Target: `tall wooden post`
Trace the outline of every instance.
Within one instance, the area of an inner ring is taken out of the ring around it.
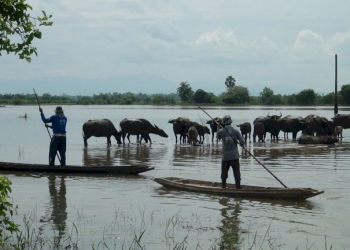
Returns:
[[[334,115],[338,114],[338,100],[337,95],[338,97],[337,84],[337,53],[335,56],[335,92],[334,107]]]

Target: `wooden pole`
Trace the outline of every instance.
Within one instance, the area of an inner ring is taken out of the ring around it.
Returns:
[[[334,115],[338,114],[338,97],[337,82],[337,54],[335,54],[335,91],[334,106]]]
[[[287,186],[275,176],[272,172],[257,159],[247,148],[243,146],[243,149],[251,156],[266,170],[281,184],[286,188],[287,188]],[[218,126],[222,127],[221,124],[220,124],[216,121],[203,109],[193,100],[189,97],[187,96],[188,99],[192,102],[200,109],[212,119]],[[235,142],[235,140],[231,134],[230,135]]]

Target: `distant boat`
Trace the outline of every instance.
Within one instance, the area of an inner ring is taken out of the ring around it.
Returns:
[[[0,105],[0,107],[5,107],[5,105]]]
[[[28,117],[26,112],[24,116],[19,116],[19,118],[23,118],[27,119]]]

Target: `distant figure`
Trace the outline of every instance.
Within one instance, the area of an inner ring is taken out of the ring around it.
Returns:
[[[54,109],[55,114],[49,118],[45,118],[42,108],[38,108],[41,114],[41,118],[42,120],[45,124],[45,126],[51,128],[53,131],[53,135],[51,139],[49,155],[49,165],[54,166],[55,164],[55,159],[57,152],[58,151],[59,151],[61,158],[61,166],[65,166],[66,164],[66,127],[67,119],[64,114],[63,110],[61,106],[57,106],[55,111]],[[45,123],[51,123],[52,125],[50,126]]]
[[[27,113],[26,112],[24,116],[19,116],[19,118],[23,118],[27,119],[28,115],[27,117]]]

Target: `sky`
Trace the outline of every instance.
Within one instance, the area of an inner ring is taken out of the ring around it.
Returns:
[[[291,1],[281,0],[169,0],[165,1],[145,0],[26,0],[33,7],[32,16],[41,15],[41,10],[52,15],[53,27],[41,27],[43,35],[41,40],[35,40],[34,45],[38,50],[38,57],[34,56],[31,63],[21,60],[17,56],[4,53],[0,57],[0,93],[32,93],[34,87],[39,95],[43,93],[77,95],[88,95],[113,92],[123,93],[127,92],[152,94],[161,93],[175,93],[181,82],[187,82],[194,91],[201,89],[218,95],[227,89],[224,83],[227,76],[233,76],[239,86],[247,87],[251,95],[258,95],[266,87],[271,88],[275,94],[286,94],[297,93],[305,89],[311,89],[320,94],[327,94],[335,91],[335,54],[338,59],[338,91],[342,85],[350,84],[350,1],[338,0],[295,0]]]

